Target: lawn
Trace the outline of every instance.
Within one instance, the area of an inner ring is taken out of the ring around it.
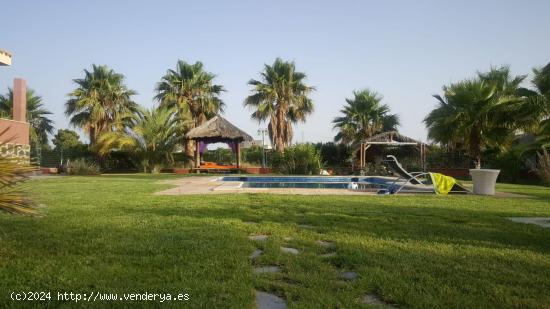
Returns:
[[[41,206],[39,217],[25,217],[0,214],[0,307],[30,306],[29,302],[15,302],[9,299],[12,291],[52,291],[52,301],[41,305],[74,307],[74,302],[54,300],[58,292],[149,293],[188,293],[189,301],[163,302],[161,307],[218,308],[254,308],[254,290],[267,291],[285,298],[290,308],[349,308],[365,306],[361,303],[364,296],[370,294],[399,307],[480,308],[550,308],[550,230],[538,226],[514,223],[505,218],[512,216],[550,216],[550,189],[536,186],[500,185],[499,190],[525,194],[525,198],[502,198],[471,196],[292,196],[256,194],[193,196],[156,196],[151,193],[170,187],[157,181],[177,176],[123,175],[117,176],[65,177],[30,181],[29,192]],[[81,302],[77,306],[161,306],[158,302]],[[254,266],[280,266],[280,273],[254,274]],[[356,280],[344,280],[339,276],[344,270],[357,273]],[[248,235],[269,234],[266,241],[252,241]],[[298,255],[282,252],[280,246],[299,249]],[[249,256],[258,247],[264,253],[253,260]],[[319,245],[319,239],[332,243],[332,247]]]

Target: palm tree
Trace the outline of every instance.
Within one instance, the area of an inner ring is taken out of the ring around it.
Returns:
[[[518,94],[518,90],[522,82],[526,79],[527,75],[521,75],[513,76],[510,70],[510,66],[502,66],[498,68],[493,67],[487,72],[478,72],[477,74],[480,80],[488,84],[495,86],[495,90],[498,96],[513,96]]]
[[[381,103],[382,99],[381,95],[369,89],[365,89],[360,91],[353,91],[354,99],[346,99],[346,104],[341,111],[342,116],[337,117],[333,120],[334,128],[338,130],[335,141],[350,145],[359,143],[363,140],[379,133],[390,131],[395,131],[399,125],[399,117],[395,114],[391,114],[389,106]]]
[[[490,146],[502,147],[510,142],[516,130],[527,122],[515,118],[515,113],[520,109],[522,100],[516,96],[506,94],[496,83],[480,78],[460,82],[443,87],[443,97],[439,95],[434,95],[438,102],[438,107],[431,111],[424,121],[428,129],[428,138],[443,144],[461,144],[467,147],[470,156],[473,160],[477,169],[481,167],[481,153],[483,148]]]
[[[26,118],[30,125],[30,138],[31,144],[35,147],[39,145],[47,145],[48,141],[48,135],[53,133],[54,128],[52,120],[48,118],[52,113],[45,108],[42,102],[42,97],[36,94],[35,91],[28,88],[26,93],[27,107]],[[8,87],[8,93],[4,95],[0,95],[0,117],[7,118],[11,118],[13,111],[13,90]]]
[[[81,79],[72,80],[77,84],[77,88],[68,94],[70,98],[65,105],[65,114],[71,117],[70,122],[73,126],[81,128],[89,135],[90,145],[95,145],[98,136],[106,132],[111,132],[123,129],[128,123],[134,113],[138,112],[138,105],[130,98],[137,93],[127,88],[124,82],[124,75],[117,73],[111,69],[104,65],[98,66],[94,64],[91,71],[84,70],[85,76]]]
[[[524,98],[524,104],[521,115],[524,117],[529,117],[537,124],[532,127],[530,131],[536,135],[537,139],[534,146],[537,148],[543,147],[550,147],[550,63],[549,63],[541,69],[533,68],[534,78],[530,81],[535,90],[520,88],[519,91],[520,95]]]
[[[182,60],[178,60],[175,70],[168,70],[156,87],[157,94],[154,98],[159,101],[161,106],[171,108],[175,108],[179,126],[186,132],[190,129],[202,124],[219,113],[223,112],[224,104],[219,97],[224,90],[223,86],[212,83],[216,75],[205,71],[203,64],[199,62],[192,64],[187,63]],[[193,152],[193,143],[189,140],[185,140],[185,151],[188,156],[192,156]],[[194,120],[191,122],[186,121],[190,116]]]
[[[155,172],[160,171],[161,164],[173,162],[173,154],[178,146],[182,132],[181,127],[176,124],[178,120],[174,114],[174,110],[163,107],[146,110],[137,114],[136,115],[132,124],[123,130],[111,132],[106,132],[99,136],[97,142],[98,150],[101,155],[105,155],[114,149],[129,151],[137,163],[142,167],[144,172],[150,171]]]
[[[306,117],[313,112],[313,101],[307,96],[316,88],[306,85],[304,81],[306,77],[304,73],[296,71],[294,62],[286,62],[278,57],[272,65],[265,64],[264,70],[261,74],[261,81],[252,79],[247,83],[253,87],[252,94],[245,99],[244,105],[254,109],[251,118],[261,122],[269,119],[268,129],[271,141],[277,151],[283,152],[286,146],[291,143],[293,136],[292,124],[299,122],[305,122]]]

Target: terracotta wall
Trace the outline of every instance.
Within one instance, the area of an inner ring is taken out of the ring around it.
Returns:
[[[29,145],[29,123],[6,119],[0,119],[0,142],[16,144]]]
[[[18,78],[14,80],[13,89],[13,120],[9,119],[0,119],[0,156],[14,158],[24,158],[28,160],[30,157],[30,146],[29,135],[30,127],[26,120],[26,81]]]

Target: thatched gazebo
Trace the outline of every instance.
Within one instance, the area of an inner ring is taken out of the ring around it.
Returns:
[[[208,144],[217,143],[226,143],[236,155],[237,160],[237,168],[240,168],[241,163],[240,154],[241,150],[239,145],[244,141],[253,141],[252,137],[232,124],[224,118],[218,115],[217,115],[206,122],[202,125],[192,129],[186,134],[186,138],[190,139],[195,141],[195,168],[200,168],[201,154],[205,151]]]
[[[425,148],[426,144],[418,140],[402,135],[396,131],[390,131],[375,135],[362,141],[359,151],[360,165],[361,170],[366,164],[366,150],[374,145],[391,146],[416,146],[420,153],[421,166],[424,170],[425,164]]]

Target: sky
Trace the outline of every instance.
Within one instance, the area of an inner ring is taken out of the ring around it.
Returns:
[[[256,138],[258,129],[266,126],[250,119],[251,111],[243,107],[243,99],[250,94],[249,79],[257,78],[265,63],[270,64],[278,57],[295,62],[297,70],[306,73],[308,84],[317,87],[312,96],[316,110],[305,122],[295,126],[295,142],[331,141],[336,133],[331,123],[354,90],[369,88],[383,95],[383,100],[401,119],[400,133],[425,141],[427,133],[422,120],[437,104],[432,95],[440,92],[443,85],[475,76],[476,71],[488,70],[491,66],[510,65],[513,74],[530,74],[533,67],[541,67],[550,61],[550,1],[480,1],[344,1],[285,1],[228,1],[140,1],[30,0],[14,1],[0,0],[7,9],[0,16],[0,48],[13,53],[13,66],[0,68],[0,92],[5,93],[16,77],[26,78],[29,87],[42,96],[45,106],[51,111],[56,128],[70,128],[64,109],[68,93],[76,87],[72,80],[83,76],[83,70],[94,64],[104,64],[125,75],[127,86],[139,93],[134,100],[147,108],[158,105],[153,99],[155,85],[169,68],[174,68],[179,58],[188,62],[202,61],[207,71],[217,74],[215,82],[228,90],[221,96],[226,105],[224,117]]]

